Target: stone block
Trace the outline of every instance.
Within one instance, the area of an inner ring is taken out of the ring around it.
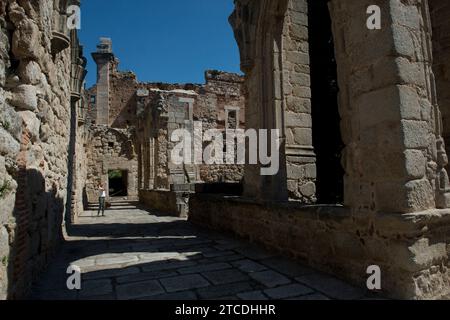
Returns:
[[[415,30],[419,30],[421,26],[421,16],[419,13],[419,8],[411,3],[405,2],[399,2],[395,1],[390,3],[390,7],[392,18],[396,26],[398,25],[407,27],[409,29]]]
[[[229,296],[231,295],[235,295],[239,293],[252,291],[253,289],[249,282],[243,282],[241,283],[237,283],[221,285],[203,288],[197,291],[200,299],[216,299]]]
[[[298,1],[294,1],[290,2],[291,9],[295,12],[306,13],[308,12],[308,8],[307,1],[305,0],[302,0]],[[295,14],[296,13],[292,14],[295,15]]]
[[[36,87],[29,85],[19,85],[13,92],[10,102],[13,106],[19,109],[34,111],[37,107],[37,94]]]
[[[15,112],[14,108],[8,105],[5,100],[4,93],[0,91],[0,125],[13,136],[16,140],[20,141],[22,137],[22,121],[17,112]]]
[[[329,297],[334,299],[345,300],[353,300],[360,299],[364,296],[365,292],[358,288],[352,286],[338,279],[326,275],[318,274],[313,274],[296,278],[297,281],[307,286],[327,295]]]
[[[267,270],[267,269],[265,266],[255,262],[251,260],[245,259],[247,260],[242,260],[234,262],[231,264],[242,271],[249,273]]]
[[[149,297],[160,295],[165,293],[164,289],[160,285],[157,280],[153,280],[149,281],[127,284],[117,286],[116,291],[118,299],[123,300],[132,300]]]
[[[0,155],[7,156],[11,158],[15,158],[19,152],[20,150],[20,146],[19,142],[12,137],[9,132],[8,132],[1,127],[0,128]]]
[[[428,269],[437,264],[440,264],[440,261],[445,261],[448,257],[448,253],[445,241],[443,242],[431,243],[429,238],[422,238],[409,248],[410,252],[414,255],[414,261],[417,265],[418,269]]]
[[[26,19],[20,22],[17,27],[13,35],[12,42],[12,51],[16,59],[25,59],[29,58],[34,59],[39,59],[41,46],[40,43],[40,32],[38,27],[32,20]]]
[[[308,28],[305,26],[297,24],[292,24],[290,27],[290,35],[293,39],[298,40],[308,40],[309,35]]]
[[[27,84],[36,85],[40,83],[42,77],[42,73],[40,67],[38,63],[32,60],[22,60],[19,66],[19,75],[22,81]]]
[[[406,176],[410,179],[420,179],[424,177],[426,172],[427,166],[427,160],[424,155],[423,151],[415,150],[406,150],[405,153]]]
[[[295,85],[294,87],[293,85],[293,90],[292,92],[295,97],[304,98],[311,98],[311,89],[308,87],[301,86]]]
[[[394,121],[400,121],[400,119],[411,120],[421,120],[421,110],[419,98],[415,90],[406,86],[392,86],[385,88],[362,95],[357,99],[356,103],[359,108],[360,121],[363,128],[369,128],[381,123],[388,123]]]
[[[197,266],[182,268],[177,271],[181,274],[184,274],[197,273],[210,271],[223,270],[231,268],[231,265],[227,263],[213,263],[215,264],[210,264]]]
[[[245,281],[249,280],[248,276],[238,270],[234,269],[227,269],[229,270],[224,270],[208,272],[202,274],[205,278],[209,280],[212,284],[217,285],[227,284],[232,283]]]
[[[288,96],[287,99],[287,110],[288,110],[295,113],[302,113],[311,114],[311,99],[299,98],[292,96]]]
[[[186,275],[170,278],[161,279],[160,281],[163,286],[167,292],[173,292],[189,290],[202,288],[210,286],[209,282],[201,276],[197,274],[190,275]]]
[[[268,300],[267,295],[266,297],[262,291],[251,291],[249,292],[245,292],[237,294],[238,298],[239,298],[242,300],[257,301],[261,301]]]
[[[315,272],[311,269],[303,266],[294,261],[286,259],[287,258],[278,257],[277,258],[273,258],[261,261],[265,265],[278,272],[290,277],[296,277],[308,274],[314,273]]]
[[[291,128],[296,128],[298,127],[303,128],[311,128],[312,126],[312,122],[311,115],[306,113],[295,113],[287,112],[286,115],[286,127]]]
[[[306,87],[310,87],[311,83],[310,75],[309,74],[293,72],[290,72],[289,76],[291,84],[294,85],[298,85]]]
[[[256,281],[269,288],[271,288],[291,283],[291,281],[286,277],[274,271],[268,270],[269,271],[264,271],[252,273],[250,273],[250,277],[254,279]]]
[[[294,141],[296,145],[305,146],[312,146],[313,142],[312,134],[312,130],[310,126],[305,128],[294,128],[293,131],[293,135]]]
[[[294,24],[302,25],[307,27],[308,25],[308,18],[307,14],[298,12],[291,14],[291,22]]]
[[[430,131],[429,124],[424,121],[402,120],[401,124],[401,128],[403,132],[403,141],[405,148],[410,149],[423,149],[428,147],[429,143],[430,135],[433,135]]]
[[[303,285],[299,284],[293,284],[289,285],[283,286],[277,288],[269,289],[265,290],[264,293],[272,299],[284,299],[301,296],[310,294],[314,293],[314,290]]]
[[[407,199],[408,207],[410,208],[410,212],[426,210],[435,207],[435,200],[434,191],[431,185],[429,180],[425,179],[415,180],[411,181],[406,184]]]
[[[35,113],[30,111],[22,111],[18,113],[22,120],[25,126],[28,130],[31,136],[32,141],[37,141],[39,138],[40,128],[41,122],[37,117]]]
[[[309,65],[310,63],[310,58],[308,54],[300,52],[292,51],[288,51],[286,54],[286,59],[290,62],[297,64]]]
[[[258,260],[269,258],[274,256],[274,254],[257,246],[253,245],[249,245],[247,246],[241,247],[234,250],[236,251],[249,259]]]
[[[83,281],[82,283],[82,287],[79,293],[79,295],[81,299],[93,296],[97,296],[102,295],[111,294],[113,291],[111,280],[107,279],[109,280],[99,280]]]
[[[415,46],[413,36],[413,34],[409,28],[404,25],[400,25],[396,23],[396,24],[392,26],[392,31],[394,47],[396,52],[400,56],[407,57],[413,59],[415,58]]]

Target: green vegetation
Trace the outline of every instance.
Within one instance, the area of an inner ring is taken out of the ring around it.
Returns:
[[[7,130],[9,130],[11,125],[10,124],[7,120],[2,120],[1,122],[0,120],[0,124]]]
[[[2,186],[0,186],[0,198],[2,198],[11,190],[10,186],[10,182],[8,181],[4,181]]]
[[[108,175],[110,179],[121,178],[123,174],[121,170],[111,170],[113,171],[109,171]]]

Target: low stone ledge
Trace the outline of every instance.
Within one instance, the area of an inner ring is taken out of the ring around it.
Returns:
[[[217,230],[229,232],[264,245],[281,253],[298,259],[312,267],[335,275],[365,289],[368,276],[366,272],[369,266],[378,265],[382,271],[382,291],[386,296],[403,299],[437,299],[450,294],[450,267],[449,263],[450,249],[450,210],[432,210],[413,214],[383,213],[374,214],[360,213],[342,206],[303,206],[299,203],[261,203],[243,198],[214,195],[197,194],[190,197],[190,222]]]
[[[159,212],[168,216],[183,217],[187,217],[187,208],[180,204],[180,200],[184,205],[184,199],[182,199],[182,194],[177,193],[177,192],[161,190],[139,190],[139,198],[142,204],[148,208],[155,210]]]

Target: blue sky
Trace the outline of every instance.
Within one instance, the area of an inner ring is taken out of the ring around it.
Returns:
[[[233,0],[83,0],[82,5],[82,28],[80,32],[80,38],[85,50],[85,55],[88,59],[88,68],[87,85],[90,86],[96,82],[96,68],[91,56],[91,52],[95,51],[100,37],[110,37],[113,41],[113,51],[120,60],[120,69],[134,71],[140,81],[176,82],[181,83],[204,83],[204,71],[208,69],[216,69],[232,72],[239,72],[239,53],[228,18],[233,9]]]

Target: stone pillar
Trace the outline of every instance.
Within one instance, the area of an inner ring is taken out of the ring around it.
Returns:
[[[111,39],[101,38],[100,43],[97,47],[97,52],[92,53],[93,58],[97,65],[97,82],[96,86],[97,91],[96,102],[96,124],[108,126],[109,124],[109,115],[110,93],[110,75],[113,64],[115,60],[114,54],[112,52],[112,44]]]
[[[443,167],[447,162],[440,133],[439,109],[435,100],[434,79],[431,67],[430,29],[426,2],[419,0],[406,1],[396,0],[332,0],[330,4],[337,59],[340,94],[340,112],[342,120],[342,135],[346,147],[344,151],[345,185],[345,204],[359,212],[367,211],[409,213],[437,207],[447,207],[448,176]],[[366,27],[367,7],[375,4],[381,8],[382,30],[370,30]]]
[[[230,18],[230,22],[235,30],[235,36],[240,48],[242,70],[246,73],[246,127],[254,129],[278,129],[281,135],[280,144],[280,169],[277,175],[271,176],[261,176],[261,165],[245,165],[244,196],[266,201],[283,201],[288,200],[285,145],[286,141],[285,134],[285,116],[284,112],[285,104],[284,96],[282,42],[283,36],[284,18],[288,0],[279,1],[269,0],[253,1],[243,0],[236,2],[236,10]]]
[[[314,151],[312,133],[310,64],[308,36],[308,5],[306,0],[293,1],[288,2],[288,9],[284,18],[282,56],[283,78],[283,96],[285,105],[284,112],[286,139],[287,186],[290,199],[300,200],[304,203],[314,203],[316,199],[316,187],[315,183],[317,175],[316,156]]]

